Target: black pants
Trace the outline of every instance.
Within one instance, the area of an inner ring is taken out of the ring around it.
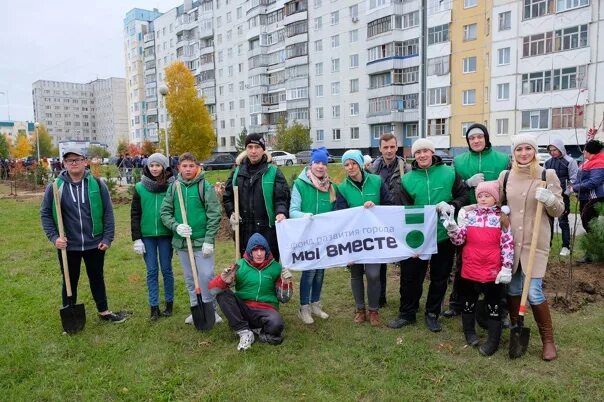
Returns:
[[[586,232],[591,232],[591,228],[589,226],[589,222],[594,218],[598,217],[598,212],[596,208],[597,204],[604,202],[604,198],[595,198],[597,199],[585,200],[580,200],[579,205],[582,224]]]
[[[562,215],[558,219],[559,226],[561,230],[562,240],[562,247],[570,248],[570,239],[571,241],[569,220],[568,218],[570,211],[570,199],[568,195],[562,194],[564,205],[564,211]],[[554,226],[552,223],[551,228],[551,238],[553,240],[554,232]],[[550,241],[550,248],[551,246],[551,240]]]
[[[379,301],[380,305],[386,303],[386,297],[387,275],[387,264],[381,264],[380,269],[380,297]]]
[[[83,251],[67,251],[67,257],[73,301],[74,305],[77,300],[77,290],[80,274],[81,261],[83,258],[86,268],[86,270],[90,285],[92,295],[99,313],[108,310],[108,306],[104,278],[104,260],[105,252],[98,249],[92,249]],[[62,294],[63,307],[68,305],[65,283],[63,277]],[[63,275],[63,267],[61,255],[61,251],[57,249],[61,271]]]
[[[232,330],[237,331],[254,328],[261,328],[263,332],[277,338],[281,338],[284,327],[283,318],[277,310],[269,309],[255,309],[248,306],[230,290],[226,290],[215,297]]]
[[[426,304],[425,313],[433,313],[438,316],[441,311],[441,307],[446,291],[448,278],[451,271],[455,249],[455,246],[447,239],[437,244],[438,252],[432,256],[431,261],[425,261],[418,258],[412,258],[402,261],[401,268],[401,276],[400,287],[401,301],[399,310],[401,318],[409,320],[415,320],[416,313],[419,309],[419,303],[423,290],[423,282],[425,278],[428,265],[430,262],[430,284]]]
[[[459,293],[460,299],[463,304],[463,313],[475,314],[476,303],[480,294],[484,293],[487,307],[488,319],[501,320],[500,309],[500,305],[501,295],[506,285],[496,284],[494,282],[482,283],[459,277]]]
[[[460,299],[459,294],[459,282],[461,277],[462,261],[462,253],[463,247],[461,246],[456,247],[456,252],[455,263],[453,269],[454,276],[452,286],[452,291],[449,298],[449,309],[453,310],[457,312],[462,312],[463,304]]]

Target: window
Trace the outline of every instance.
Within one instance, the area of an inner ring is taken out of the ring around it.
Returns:
[[[316,63],[315,66],[315,75],[319,76],[323,74],[323,63]]]
[[[316,40],[314,43],[315,51],[318,52],[323,50],[322,44],[322,40]]]
[[[340,70],[340,62],[339,58],[335,59],[332,59],[331,62],[331,72],[339,72]]]
[[[334,95],[339,95],[340,93],[340,82],[332,82],[331,85],[331,94]]]
[[[314,19],[314,29],[317,30],[321,29],[322,25],[322,17],[318,17]]]
[[[577,128],[583,128],[583,105],[578,105],[575,107],[570,107],[552,108],[552,129]]]
[[[331,12],[330,17],[330,21],[331,25],[337,25],[339,22],[339,11],[333,11],[335,12]]]
[[[331,47],[334,48],[339,47],[340,43],[339,39],[339,35],[333,35],[335,36],[331,36]]]
[[[341,138],[341,134],[340,129],[332,129],[332,140],[337,141],[339,141]]]
[[[355,93],[359,91],[359,80],[357,79],[351,79],[350,82],[350,93]]]
[[[431,136],[442,135],[446,135],[447,133],[448,124],[447,119],[443,118],[438,118],[440,119],[429,119],[428,122],[428,135]]]
[[[316,131],[316,140],[319,141],[324,141],[324,130],[320,129],[319,129],[317,130]]]
[[[351,103],[350,106],[350,116],[357,116],[359,113],[359,103]]]
[[[392,30],[392,18],[389,14],[388,16],[380,18],[376,20],[369,22],[367,26],[367,39],[372,37]]]
[[[497,62],[499,66],[505,65],[509,65],[510,63],[510,58],[511,50],[508,46],[507,48],[501,48],[497,50],[498,57],[498,61]]]
[[[536,18],[542,16],[553,13],[554,11],[554,0],[523,0],[524,4],[523,18],[526,19]]]
[[[318,97],[322,97],[323,95],[323,85],[316,85],[315,88],[315,95]]]
[[[554,31],[555,32],[554,47],[554,51],[562,51],[574,49],[583,47],[587,46],[588,39],[588,32],[587,25],[582,25]]]
[[[477,6],[477,0],[464,0],[464,8],[468,8]]]
[[[356,30],[351,30],[349,33],[349,39],[351,43],[359,42],[358,41],[358,29],[354,29]]]
[[[318,120],[322,120],[324,118],[324,114],[323,107],[320,107],[316,108],[316,117]]]
[[[358,68],[359,62],[359,56],[358,54],[354,54],[349,56],[350,62],[350,67],[348,67],[352,69],[354,68]]]
[[[477,59],[475,56],[471,56],[463,59],[463,72],[465,73],[469,73],[476,72],[476,67]]]
[[[372,75],[370,77],[370,89],[380,88],[383,87],[391,85],[391,76],[390,72],[385,72],[387,73],[383,73]]]
[[[404,84],[403,85],[415,83],[419,82],[419,65],[414,67],[410,67],[402,69],[396,69],[392,70],[392,83],[396,85]]]
[[[350,130],[350,139],[356,140],[354,139],[359,139],[359,127],[351,127]]]
[[[510,84],[508,83],[497,84],[497,100],[509,100],[510,95],[509,92],[510,88]]]
[[[441,87],[435,88],[428,89],[428,106],[439,105],[445,105],[449,103],[448,97],[449,95],[449,87]]]
[[[413,11],[415,12],[408,13],[401,16],[395,15],[395,28],[400,29],[404,29],[420,25],[419,24],[419,11]]]
[[[474,122],[462,122],[461,132],[461,136],[465,138],[465,135],[468,129]]]
[[[547,54],[552,52],[552,44],[553,32],[547,32],[545,33],[539,34],[523,37],[523,57],[533,56]]]
[[[509,119],[505,118],[503,119],[496,119],[497,131],[497,135],[507,135],[508,133]]]
[[[585,66],[577,66],[579,67],[574,67],[559,69],[555,69],[553,72],[553,90],[562,90],[580,88],[585,88],[586,86],[585,74],[586,68]]]
[[[340,116],[340,105],[334,105],[336,106],[332,106],[332,118],[339,118]]]
[[[391,125],[389,124],[377,124],[379,125],[374,125],[370,126],[371,136],[374,140],[379,140],[379,139],[382,134],[389,133],[391,132]]]
[[[447,23],[443,25],[436,26],[428,29],[428,45],[449,41],[449,28]]]
[[[322,0],[314,0],[314,8],[320,8],[322,4]]]
[[[561,12],[584,6],[589,5],[589,0],[557,0],[557,5],[556,10],[557,12]]]
[[[541,71],[522,75],[522,94],[538,93],[547,92],[551,91],[551,71]]]
[[[349,13],[351,17],[358,17],[358,5],[354,5],[349,7]]]
[[[549,109],[539,109],[541,110],[522,111],[522,129],[549,129]]]
[[[474,105],[476,102],[476,92],[475,88],[470,90],[464,90],[463,93],[463,105]]]
[[[476,40],[477,36],[477,25],[475,22],[474,24],[464,25],[464,41]]]
[[[511,11],[507,11],[505,12],[499,13],[499,31],[510,30],[511,28]]]
[[[428,59],[428,70],[427,75],[444,75],[449,73],[449,55]]]

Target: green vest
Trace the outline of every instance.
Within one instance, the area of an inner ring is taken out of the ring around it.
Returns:
[[[236,284],[236,290],[235,294],[242,300],[247,301],[253,301],[269,303],[277,309],[279,308],[279,303],[276,294],[275,283],[281,274],[281,265],[274,260],[266,267],[261,270],[259,270],[249,264],[248,261],[243,258],[238,261],[239,268],[236,273],[235,286]]]
[[[162,202],[166,195],[166,191],[155,193],[147,190],[141,182],[135,184],[135,191],[139,194],[140,198],[142,212],[141,221],[140,223],[142,236],[147,237],[172,236],[172,231],[164,226],[161,220],[160,209]]]
[[[454,162],[455,171],[465,180],[478,173],[484,173],[484,181],[490,181],[497,180],[501,171],[506,170],[509,164],[509,157],[502,153],[492,149],[488,149],[478,153],[469,151],[455,157]],[[475,192],[475,188],[469,190],[468,204],[476,204]]]
[[[401,185],[414,201],[413,205],[419,206],[430,205],[435,205],[442,201],[449,202],[453,200],[453,196],[452,191],[455,180],[455,172],[453,168],[442,163],[441,165],[433,165],[426,169],[415,169],[401,177]],[[442,241],[448,238],[447,232],[442,224],[437,224],[437,238],[438,242]]]
[[[93,231],[91,236],[95,237],[103,234],[103,213],[104,215],[102,199],[100,193],[100,187],[96,178],[90,174],[85,177],[88,185],[88,200],[90,204]],[[60,196],[62,198],[62,187],[65,181],[61,178],[57,178],[56,181]],[[56,226],[58,221],[56,209],[54,202],[54,196],[52,201],[53,205],[53,216]]]
[[[363,206],[366,201],[371,201],[376,205],[380,205],[381,199],[381,189],[382,181],[379,175],[372,174],[365,172],[361,189],[348,177],[338,186],[338,190],[345,199],[351,208],[361,206]]]
[[[266,210],[268,218],[268,226],[273,227],[275,221],[276,215],[274,211],[273,201],[273,197],[276,174],[277,174],[277,167],[272,164],[268,164],[268,170],[262,174],[262,188],[265,205]],[[239,170],[239,166],[237,166],[234,172],[232,182],[233,186],[237,185],[237,179]]]
[[[202,179],[194,182],[188,186],[179,181],[187,216],[187,221],[192,230],[191,240],[199,239],[205,237],[206,231],[207,217],[205,204],[200,198],[199,185],[206,185],[206,180]],[[174,217],[178,223],[183,223],[183,218],[181,212],[179,198],[175,189],[176,181],[170,185],[169,190],[173,192],[174,208]],[[174,231],[173,239],[182,242],[183,238]],[[204,194],[209,190],[205,187]]]
[[[300,206],[301,212],[306,213],[318,214],[333,211],[335,203],[330,201],[330,192],[324,192],[319,190],[310,183],[299,178],[294,181],[294,185],[297,189],[301,198],[301,204]],[[334,192],[336,189],[335,184],[331,183],[334,188]]]

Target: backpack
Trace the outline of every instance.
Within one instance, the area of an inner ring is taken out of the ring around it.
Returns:
[[[205,198],[205,179],[203,179],[198,182],[198,191],[200,200],[202,203],[205,209],[207,210],[207,206]],[[175,185],[173,185],[172,188],[173,191],[172,196],[174,196],[175,192]]]

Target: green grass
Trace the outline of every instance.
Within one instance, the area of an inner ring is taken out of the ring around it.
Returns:
[[[224,322],[206,334],[182,323],[189,312],[180,265],[175,258],[176,289],[175,316],[150,323],[143,260],[132,252],[129,231],[129,205],[116,206],[117,238],[107,255],[105,272],[110,308],[132,311],[131,319],[122,324],[116,325],[98,321],[84,272],[79,285],[80,301],[86,305],[88,323],[82,333],[63,337],[59,315],[60,299],[60,276],[56,253],[41,231],[39,221],[39,200],[0,199],[0,218],[3,223],[0,235],[0,292],[2,296],[0,334],[0,399],[8,401],[173,400],[335,400],[394,401],[419,400],[604,400],[604,305],[592,304],[573,314],[552,313],[560,358],[547,364],[540,359],[540,341],[534,322],[530,317],[531,339],[527,355],[514,361],[507,359],[508,333],[504,333],[500,352],[489,358],[481,357],[475,349],[465,348],[459,319],[443,319],[444,331],[438,334],[431,334],[420,320],[415,327],[396,330],[352,324],[353,306],[348,273],[342,269],[327,270],[322,301],[331,318],[308,327],[297,318],[298,295],[281,309],[286,322],[285,342],[278,347],[255,343],[247,352],[236,352],[237,339]],[[397,315],[398,281],[392,276],[389,285],[389,304],[380,314],[385,321]],[[218,242],[216,271],[232,261],[233,249],[232,242]]]

